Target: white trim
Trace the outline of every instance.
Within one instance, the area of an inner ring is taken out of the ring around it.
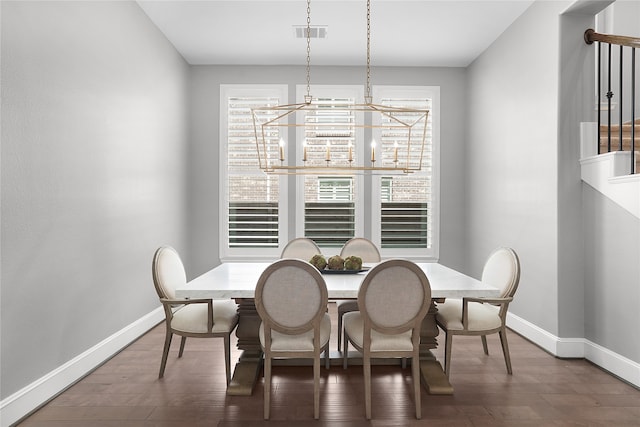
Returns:
[[[584,338],[560,338],[525,320],[509,312],[507,318],[507,326],[511,329],[555,356],[563,358],[584,358],[622,379],[637,387],[640,387],[640,364]]]
[[[0,426],[7,427],[21,419],[92,371],[155,326],[164,319],[164,311],[162,307],[161,306],[139,319],[42,377],[13,394],[0,401]]]
[[[581,179],[596,190],[604,195],[636,217],[640,219],[640,174],[630,174],[631,168],[631,151],[614,151],[597,155],[597,123],[583,121],[580,125],[581,169]]]
[[[640,364],[633,361],[610,350],[590,341],[586,341],[585,346],[585,358],[595,364],[602,367],[613,374],[640,388]]]

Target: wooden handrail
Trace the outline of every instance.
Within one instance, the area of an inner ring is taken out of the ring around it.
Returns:
[[[640,38],[631,37],[605,34],[595,32],[593,29],[587,29],[584,34],[584,39],[587,44],[591,44],[596,41],[613,44],[636,48],[640,48]]]

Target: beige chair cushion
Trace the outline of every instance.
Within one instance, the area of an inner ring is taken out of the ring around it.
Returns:
[[[271,334],[272,342],[271,347],[272,351],[308,351],[312,352],[314,350],[313,341],[313,329],[312,329],[302,334],[294,335],[285,334],[272,330]],[[331,322],[329,314],[325,314],[321,321],[320,330],[320,347],[324,347],[327,343],[329,341],[331,329]],[[260,325],[259,333],[260,341],[263,349],[265,345],[264,324]]]
[[[199,304],[189,304],[179,308],[175,311],[171,323],[171,327],[175,330],[190,333],[207,333],[207,322],[208,308],[207,304]],[[215,333],[231,331],[238,321],[237,304],[230,300],[213,300],[213,312],[214,322],[212,332]]]
[[[472,331],[489,330],[495,329],[500,327],[502,323],[499,314],[499,308],[490,304],[485,304],[470,302],[468,305],[468,319],[469,321],[468,330]],[[448,330],[463,330],[462,317],[462,300],[458,299],[447,299],[444,303],[438,304],[437,320]]]
[[[411,330],[405,332],[400,334],[389,335],[380,333],[372,329],[371,334],[371,352],[382,351],[412,351],[413,347],[411,339]],[[353,312],[345,313],[343,317],[343,322],[346,333],[350,337],[352,342],[359,348],[363,348],[364,324],[362,315],[358,310]]]

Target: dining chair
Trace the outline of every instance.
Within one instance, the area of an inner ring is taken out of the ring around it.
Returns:
[[[295,238],[289,241],[285,247],[284,247],[280,258],[294,258],[301,259],[309,262],[314,255],[321,254],[321,250],[318,246],[312,239],[302,237],[300,238]]]
[[[260,342],[264,353],[264,418],[269,420],[272,370],[272,358],[312,358],[314,377],[314,418],[319,419],[320,354],[323,350],[328,365],[328,348],[331,329],[331,321],[327,311],[328,291],[323,277],[319,271],[308,262],[292,258],[278,260],[266,268],[258,280],[255,291],[255,303],[257,311],[262,321],[259,331]]]
[[[451,364],[452,340],[453,335],[466,335],[481,336],[484,353],[488,356],[488,349],[486,335],[495,333],[499,333],[504,357],[508,373],[512,375],[512,370],[507,339],[506,320],[509,303],[512,301],[520,280],[520,261],[515,251],[510,248],[501,247],[492,252],[485,263],[481,277],[481,281],[500,289],[500,298],[475,298],[467,297],[460,299],[446,299],[444,303],[437,304],[436,322],[445,333],[445,374],[449,378]]]
[[[364,263],[377,263],[381,261],[381,258],[379,250],[373,242],[365,238],[356,237],[349,240],[342,247],[340,255],[343,258],[354,255],[360,257]],[[339,349],[341,346],[343,330],[343,315],[348,312],[358,310],[358,305],[356,300],[337,300],[336,303],[338,315],[338,331],[337,344]]]
[[[371,419],[371,358],[411,358],[411,364],[416,414],[417,419],[421,419],[421,392],[419,351],[420,345],[420,333],[422,322],[431,304],[431,289],[429,281],[422,269],[412,261],[401,259],[390,259],[382,262],[371,269],[364,279],[359,289],[358,300],[359,311],[344,313],[344,368],[347,364],[348,346],[350,342],[363,356],[363,365],[365,392],[365,411],[367,419]]]
[[[181,258],[175,249],[169,246],[162,246],[155,251],[152,264],[152,273],[154,285],[165,312],[166,335],[159,374],[159,378],[163,378],[173,334],[181,336],[181,342],[178,357],[182,357],[187,337],[202,338],[215,338],[222,337],[224,341],[224,349],[227,386],[230,381],[230,335],[238,323],[237,305],[231,300],[193,299],[180,299],[175,297],[175,289],[186,284],[186,274]]]

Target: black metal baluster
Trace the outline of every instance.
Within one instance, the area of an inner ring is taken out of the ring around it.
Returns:
[[[631,174],[634,174],[636,172],[635,151],[635,127],[636,123],[635,114],[635,104],[636,84],[635,86],[636,78],[636,62],[635,53],[636,49],[632,47],[631,66],[631,131]]]
[[[619,82],[619,102],[618,100],[619,108],[619,151],[623,151],[623,47],[624,46],[620,45],[620,49]]]
[[[601,55],[602,46],[601,42],[597,42],[597,50],[598,58],[597,65],[598,63],[597,70],[597,113],[598,111],[597,123],[598,141],[597,154],[601,154],[601,73]]]
[[[608,73],[607,71],[608,84],[607,88],[608,88],[607,96],[608,100],[608,119],[607,140],[607,152],[611,152],[611,98],[613,97],[613,93],[611,91],[611,45],[612,44],[608,43]]]

